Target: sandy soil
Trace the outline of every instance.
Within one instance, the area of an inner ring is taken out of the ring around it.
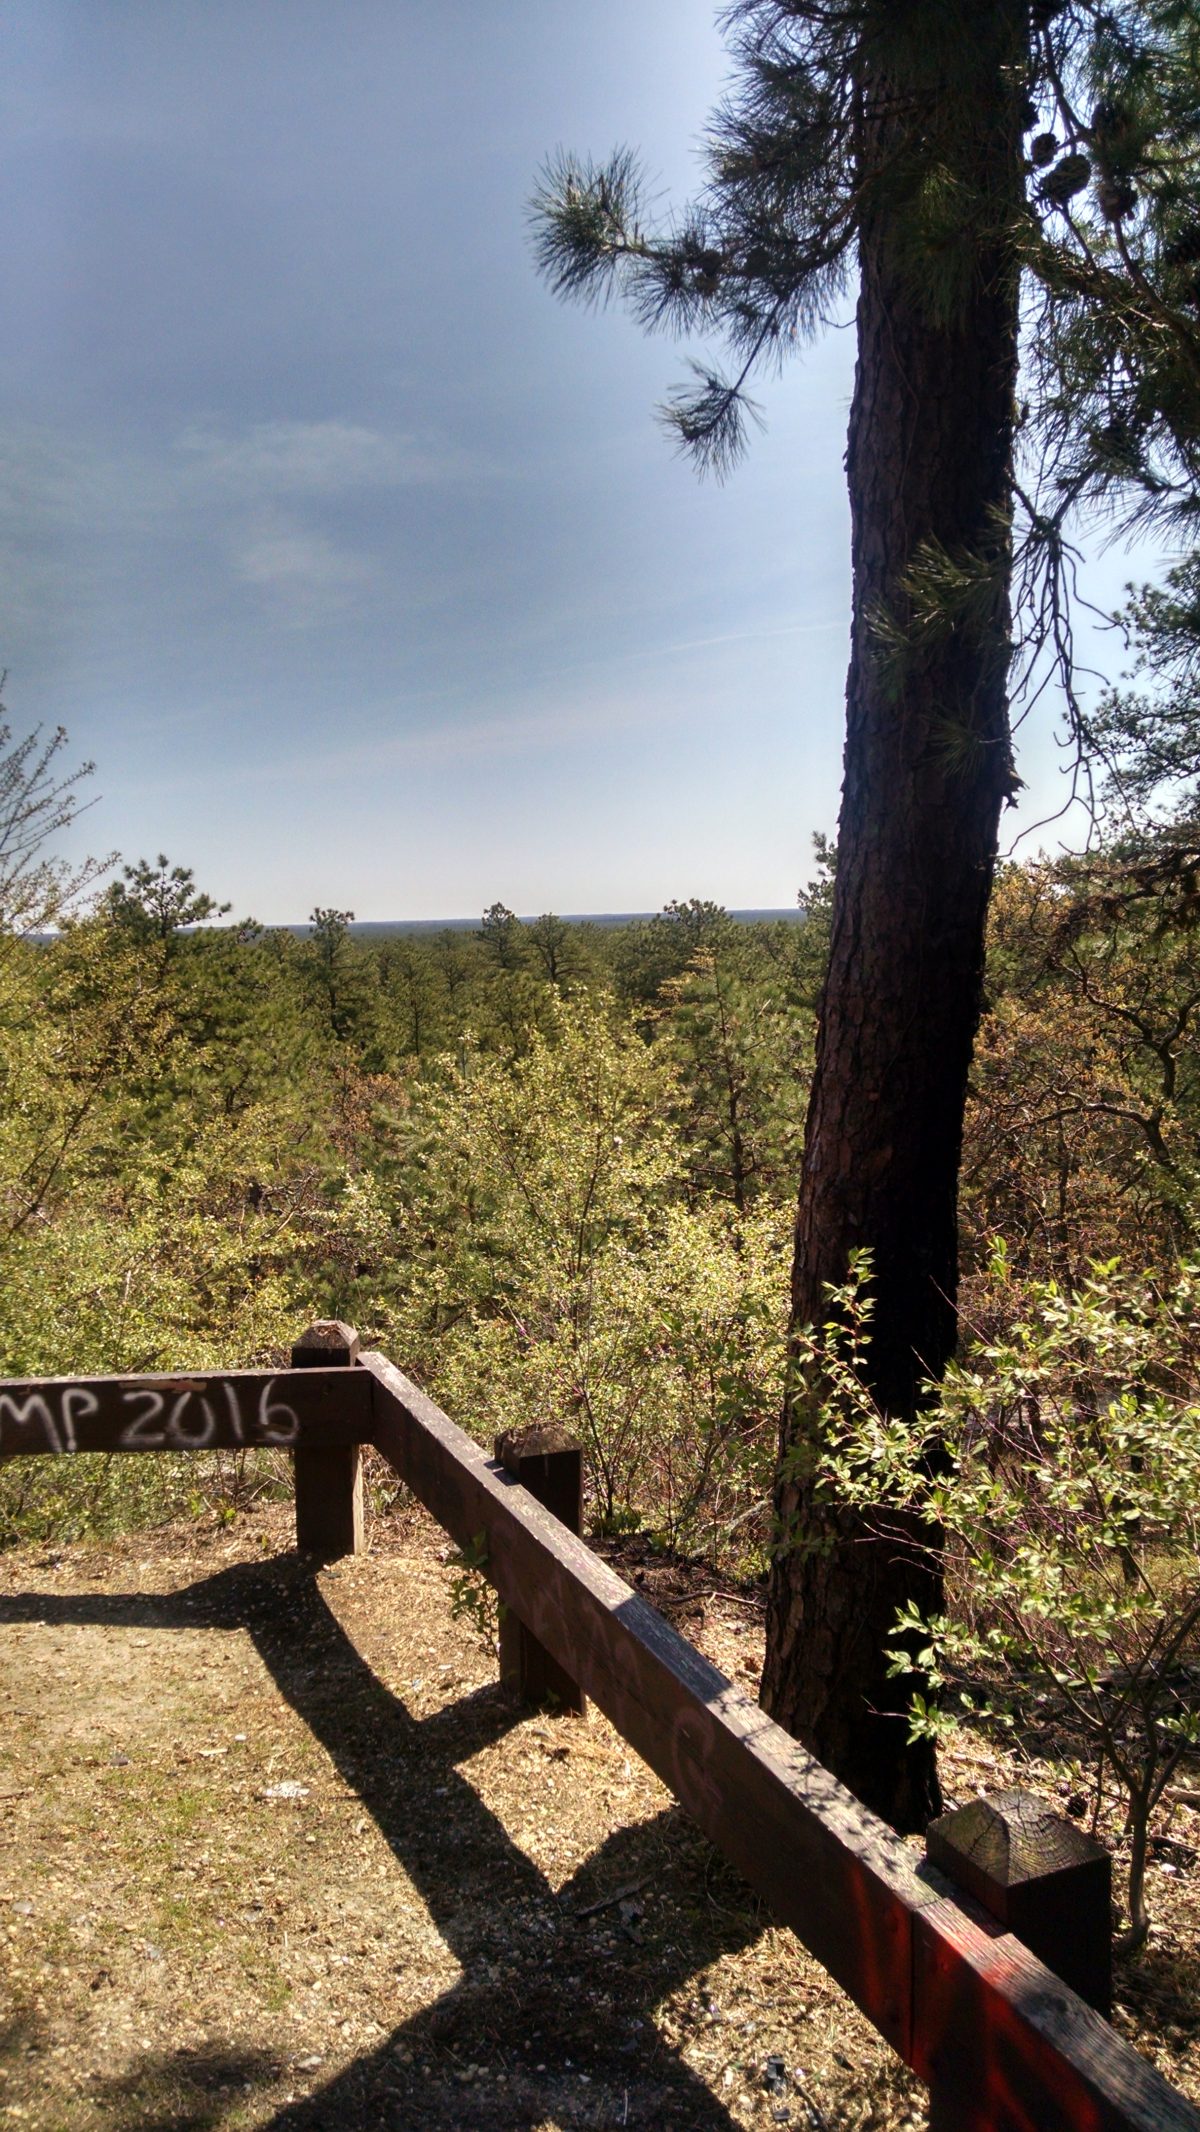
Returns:
[[[289,1550],[288,1512],[277,1507],[242,1517],[231,1530],[178,1527],[95,1548],[17,1550],[0,1561],[0,2122],[40,2132],[233,2128],[346,2132],[407,2127],[553,2132],[553,2128],[889,2127],[924,2123],[924,2094],[791,1935],[778,1929],[596,1711],[585,1721],[522,1712],[496,1686],[494,1657],[468,1621],[451,1618],[453,1567],[445,1537],[416,1513],[376,1529],[371,1553],[315,1574]],[[1200,1973],[1186,1844],[1164,1849],[1156,1940],[1122,1985],[1119,2022],[1192,2096],[1200,2096]],[[753,1602],[665,1572],[655,1596],[726,1671],[752,1684],[762,1643]],[[1013,1779],[982,1747],[953,1768],[956,1796]]]

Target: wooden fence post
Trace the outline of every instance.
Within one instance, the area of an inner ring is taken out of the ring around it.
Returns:
[[[327,1561],[364,1550],[364,1517],[361,1446],[351,1445],[334,1449],[299,1448],[293,1453],[297,1549]],[[360,1348],[358,1332],[339,1321],[328,1320],[312,1323],[291,1350],[291,1366],[295,1369],[354,1365]]]
[[[494,1458],[575,1536],[582,1532],[582,1454],[578,1445],[558,1426],[548,1423],[502,1434],[495,1439]],[[586,1698],[579,1685],[508,1609],[502,1608],[499,1637],[500,1678],[524,1700],[538,1705],[551,1701],[559,1708],[581,1716],[586,1715]]]
[[[926,1836],[928,1859],[973,1898],[1088,2003],[1107,2018],[1111,2012],[1112,1984],[1111,1857],[1107,1849],[1031,1793],[1013,1791],[976,1798],[931,1823]]]

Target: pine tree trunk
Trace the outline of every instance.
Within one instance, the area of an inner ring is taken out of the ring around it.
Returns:
[[[874,1315],[867,1370],[874,1397],[888,1413],[911,1416],[953,1352],[956,1335],[956,1196],[967,1079],[980,1006],[986,916],[1002,805],[1014,788],[1007,709],[1010,476],[1018,321],[1011,233],[1021,197],[1021,66],[1028,10],[1011,0],[980,0],[968,90],[959,73],[943,87],[938,151],[944,156],[947,102],[959,101],[959,177],[974,191],[974,272],[952,300],[914,272],[904,173],[925,152],[919,122],[941,7],[909,6],[905,31],[892,35],[887,71],[864,63],[859,163],[866,187],[861,227],[857,373],[847,452],[853,528],[854,611],[844,776],[831,947],[808,1118],[793,1270],[793,1327],[827,1317],[826,1284],[843,1282],[852,1249],[871,1250]],[[884,1654],[901,1604],[939,1605],[940,1568],[876,1534],[859,1516],[821,1504],[803,1474],[816,1423],[814,1387],[799,1385],[789,1394],[776,1499],[781,1534],[810,1543],[782,1550],[772,1571],[763,1703],[860,1797],[902,1829],[921,1828],[940,1805],[933,1746],[906,1741],[911,1681],[888,1680]],[[954,626],[924,626],[905,580],[928,542],[986,569],[985,587]],[[914,637],[897,656],[879,629],[884,614]],[[912,39],[912,75],[895,47]]]

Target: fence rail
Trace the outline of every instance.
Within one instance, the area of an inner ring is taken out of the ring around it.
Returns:
[[[357,1337],[331,1324],[296,1349],[301,1368],[275,1373],[0,1383],[0,1458],[47,1451],[184,1449],[281,1444],[297,1455],[298,1519],[317,1532],[313,1552],[345,1552],[360,1541],[358,1446],[372,1443],[457,1544],[480,1558],[503,1603],[657,1773],[704,1831],[836,1979],[930,2089],[933,2132],[1200,2132],[1200,2114],[1020,1941],[982,1914],[949,1881],[866,1809],[382,1355],[357,1352]],[[300,1478],[310,1458],[309,1509],[301,1519]]]
[[[271,1372],[250,1371],[85,1379],[29,1379],[0,1381],[0,1458],[43,1453],[181,1451],[251,1447],[334,1449],[370,1441],[372,1422],[371,1391],[364,1377],[330,1367],[318,1370]]]

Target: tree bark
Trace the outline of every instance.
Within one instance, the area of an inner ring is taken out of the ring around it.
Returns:
[[[858,156],[862,188],[858,362],[847,457],[852,512],[854,600],[843,789],[832,932],[802,1170],[792,1289],[793,1329],[828,1317],[827,1284],[844,1282],[851,1251],[869,1249],[874,1308],[866,1376],[877,1403],[891,1415],[913,1416],[956,1341],[957,1183],[968,1073],[980,1008],[986,917],[1002,805],[1015,789],[1008,724],[1010,493],[1018,323],[1014,230],[1022,198],[1021,132],[1028,8],[1014,0],[980,3],[968,87],[957,55],[940,92],[929,80],[938,6],[910,6],[882,61],[864,40]],[[787,1398],[776,1499],[781,1547],[772,1570],[763,1704],[866,1802],[902,1829],[920,1828],[941,1806],[932,1744],[906,1740],[911,1681],[886,1678],[897,1608],[912,1599],[935,1611],[941,1600],[941,1565],[881,1536],[861,1515],[825,1503],[810,1479],[821,1387],[795,1381]],[[935,266],[912,264],[919,171],[956,141],[953,175],[970,197],[972,267],[948,303]],[[982,588],[953,621],[924,614],[909,577],[931,545],[977,572]],[[922,111],[938,111],[935,148],[922,132]]]

